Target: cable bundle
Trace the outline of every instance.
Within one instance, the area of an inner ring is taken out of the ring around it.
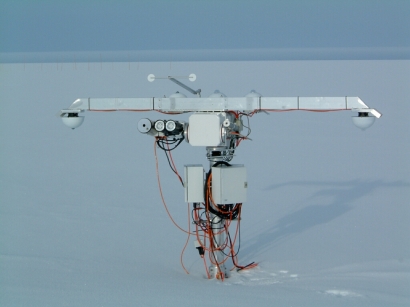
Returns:
[[[255,267],[257,265],[253,262],[245,266],[238,265],[237,256],[240,249],[240,224],[242,203],[230,204],[215,204],[212,195],[212,168],[206,175],[205,188],[205,203],[195,203],[192,212],[192,218],[196,227],[196,236],[199,243],[198,249],[202,258],[207,251],[211,263],[218,268],[217,278],[224,279],[224,275],[221,268],[230,257],[234,266],[232,269],[242,270]],[[237,222],[235,233],[232,241],[229,229],[233,221]],[[212,165],[215,167],[221,164],[230,165],[225,162],[221,161]],[[216,255],[217,251],[224,255],[223,259],[219,259]],[[224,238],[223,242],[218,242],[217,236]],[[238,242],[238,248],[235,247],[236,242]],[[209,272],[207,272],[209,278]]]
[[[208,278],[211,278],[206,262],[205,254],[208,254],[208,258],[212,265],[217,267],[216,278],[223,280],[227,277],[221,268],[224,267],[228,259],[232,260],[233,266],[232,270],[236,269],[238,271],[253,268],[258,265],[253,262],[243,266],[239,265],[237,258],[240,248],[240,224],[242,203],[230,204],[216,204],[212,197],[212,167],[209,171],[206,175],[204,189],[205,203],[194,203],[191,213],[192,220],[195,225],[195,230],[192,234],[190,227],[188,227],[188,232],[176,224],[169,212],[163,196],[159,178],[158,165],[156,150],[157,146],[165,152],[170,167],[179,179],[183,186],[183,181],[177,170],[170,152],[181,144],[183,138],[165,137],[156,137],[154,150],[156,161],[158,181],[161,197],[165,208],[172,221],[179,229],[188,234],[187,241],[181,253],[181,263],[185,271],[188,273],[183,264],[182,257],[190,237],[190,235],[195,235],[197,239],[197,248],[200,255],[203,259]],[[237,222],[234,236],[232,239],[229,229],[233,221]],[[230,166],[230,164],[224,161],[218,161],[212,166],[216,167],[220,165]],[[216,237],[222,237],[224,242],[217,242]],[[225,257],[216,257],[217,252]]]

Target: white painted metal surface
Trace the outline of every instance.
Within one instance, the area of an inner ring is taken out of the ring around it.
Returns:
[[[222,129],[222,124],[226,118],[223,113],[195,113],[189,117],[188,136],[188,142],[193,146],[218,146],[223,144]]]
[[[203,203],[204,201],[204,170],[202,165],[198,164],[194,165],[185,165],[184,168],[185,180],[184,184],[185,194],[185,202],[189,202],[192,203],[196,202]]]
[[[246,202],[247,198],[247,189],[246,168],[242,165],[232,165],[228,167],[212,167],[212,195],[213,199],[216,204],[230,204],[241,203]]]
[[[370,108],[358,97],[245,97],[187,98],[171,97],[169,98],[81,98],[76,100],[68,110],[107,111],[151,111],[174,112],[189,112],[208,111],[217,112],[230,110],[233,111],[249,111],[270,110],[274,111],[297,110],[351,110],[360,109],[366,112],[371,112],[376,118],[382,115],[375,110]],[[61,113],[65,114],[62,109]]]

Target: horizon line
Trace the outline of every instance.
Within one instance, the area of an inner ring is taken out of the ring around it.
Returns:
[[[0,63],[52,63],[57,62],[61,63],[88,62],[170,62],[219,61],[275,61],[298,60],[406,60],[410,59],[410,47],[357,47],[337,48],[333,47],[325,48],[275,48],[241,49],[192,49],[170,50],[145,50],[91,51],[66,51],[22,52],[0,52]]]

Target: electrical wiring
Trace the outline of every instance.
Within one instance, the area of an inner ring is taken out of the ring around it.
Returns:
[[[235,118],[238,118],[240,113],[239,113],[235,111],[228,111],[228,113],[234,114]]]
[[[171,151],[178,147],[182,142],[184,139],[184,137],[177,138],[173,136],[172,137],[174,138],[163,136],[165,137],[157,137],[157,143],[158,147],[167,152]],[[169,145],[174,145],[174,147],[170,148]]]
[[[235,136],[236,143],[235,146],[238,147],[242,140],[252,140],[249,138],[248,137],[250,133],[249,132],[247,136],[245,136],[237,132],[231,132],[231,134]]]
[[[183,248],[181,252],[180,258],[180,262],[184,270],[188,275],[189,273],[189,272],[184,265],[183,260],[183,256],[186,248],[189,242],[190,236],[191,236],[190,221],[190,207],[188,202],[188,234],[187,239]]]
[[[171,169],[175,174],[178,178],[182,185],[184,187],[184,183],[182,178],[179,174],[176,167],[172,157],[171,151],[173,150],[180,145],[184,138],[174,139],[170,141],[169,140],[168,138],[164,136],[165,137],[157,137],[156,140],[157,146],[164,151],[166,157],[169,165]],[[170,145],[173,145],[176,144],[173,148],[170,148]]]
[[[204,196],[204,201],[200,203],[194,203],[191,211],[189,208],[188,219],[192,218],[195,229],[191,230],[190,223],[187,231],[177,224],[171,215],[165,201],[162,190],[160,181],[157,151],[157,147],[163,151],[165,155],[169,166],[184,187],[184,183],[178,172],[172,156],[172,151],[178,147],[184,139],[183,135],[179,137],[169,135],[159,136],[155,137],[154,147],[154,151],[158,184],[163,205],[169,217],[174,225],[180,230],[188,235],[180,256],[180,263],[186,273],[189,273],[183,262],[183,257],[191,235],[196,237],[196,246],[203,261],[208,279],[214,277],[223,281],[227,276],[226,265],[230,259],[232,262],[232,270],[236,269],[238,271],[255,267],[258,264],[252,263],[243,266],[238,264],[238,256],[240,249],[240,224],[242,203],[237,203],[219,204],[215,202],[212,192],[212,168],[217,167],[228,167],[232,166],[228,162],[232,159],[235,148],[242,140],[247,139],[251,132],[249,122],[249,118],[253,114],[245,113],[239,113],[233,112],[236,118],[247,117],[247,134],[243,135],[236,131],[229,131],[229,144],[224,151],[209,152],[209,156],[213,158],[214,163],[208,172],[205,174],[203,190]],[[236,228],[233,235],[231,235],[230,228],[236,222]],[[207,260],[212,265],[208,271]]]
[[[242,204],[231,204],[219,205],[215,204],[212,195],[212,168],[206,175],[204,191],[205,195],[205,203],[195,203],[192,210],[191,214],[196,228],[195,233],[198,241],[201,247],[208,256],[210,263],[216,267],[222,281],[225,277],[221,269],[228,259],[232,259],[233,269],[240,270],[249,269],[258,265],[253,262],[244,266],[239,265],[237,259],[240,249],[240,216]],[[233,241],[229,229],[234,221],[237,221],[235,233]],[[212,167],[217,167],[222,165],[229,167],[229,163],[222,161],[214,163]],[[224,236],[223,240],[218,242],[217,236]],[[217,257],[216,253],[220,253],[224,257]],[[238,242],[238,248],[234,247]]]
[[[161,185],[159,171],[158,159],[156,150],[157,144],[156,140],[155,139],[154,146],[154,153],[156,165],[156,169],[157,179],[159,190],[162,202],[167,213],[173,224],[180,230],[185,233],[190,234],[191,232],[185,230],[176,223],[169,211],[164,198]]]
[[[243,114],[243,116],[246,116],[247,120],[247,126],[243,125],[244,127],[248,129],[248,132],[245,137],[247,137],[251,134],[250,121],[250,117],[253,115]]]
[[[232,242],[230,235],[229,229],[230,228],[225,225],[224,225],[226,232],[227,236],[226,240],[230,239],[229,240],[229,246],[232,247],[229,254],[228,252],[228,254],[223,251],[224,255],[230,257],[236,257],[238,254],[240,249],[240,238],[239,240],[239,245],[236,251],[233,248],[235,245],[237,236],[239,235],[239,239],[240,237],[240,229],[239,227],[240,223],[238,220],[237,227],[235,234],[234,241]]]
[[[182,179],[182,178],[178,172],[174,162],[173,159],[171,151],[169,148],[169,147],[168,143],[167,146],[169,150],[168,152],[166,151],[165,151],[168,161],[169,165],[170,163],[171,168],[177,176],[179,179],[183,187],[184,187],[184,183]],[[178,146],[180,144],[179,142]],[[169,158],[168,156],[169,154]],[[170,162],[171,160],[171,164]]]
[[[229,148],[234,148],[238,146],[241,142],[241,141],[246,139],[250,140],[249,135],[251,134],[250,123],[249,118],[251,113],[240,113],[232,112],[230,113],[234,113],[236,118],[238,119],[239,118],[241,122],[243,127],[247,128],[247,130],[248,130],[246,135],[244,135],[235,130],[229,131],[230,136],[232,137],[231,139],[231,143]],[[246,115],[247,121],[247,126],[243,124],[242,117]]]
[[[251,117],[257,113],[261,111],[265,111],[261,109],[262,110],[255,110],[247,113],[243,112],[240,112],[239,115],[244,115],[250,117]]]
[[[183,186],[183,181],[177,170],[175,166],[173,165],[172,156],[166,152],[165,153],[166,157],[169,165],[171,169],[179,179]]]
[[[206,201],[208,199],[206,210],[217,216],[222,219],[227,220],[235,220],[238,216],[241,204],[236,204],[232,209],[232,205],[216,205],[213,199],[212,195],[211,186],[212,174],[211,170],[207,174],[206,178],[205,197]],[[230,164],[223,161],[218,161],[220,162],[215,163],[213,167],[218,165],[223,164],[230,166]]]

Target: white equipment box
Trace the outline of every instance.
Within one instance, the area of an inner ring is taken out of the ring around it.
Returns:
[[[229,204],[242,203],[246,201],[247,195],[247,189],[246,168],[242,165],[232,165],[230,166],[212,167],[212,195],[213,199],[216,204]]]
[[[225,114],[221,113],[196,113],[191,115],[189,119],[188,136],[189,143],[193,146],[218,146],[223,144],[222,133],[222,125],[225,118]]]
[[[190,203],[199,202],[204,202],[204,170],[202,165],[184,165],[185,181],[184,185],[185,193],[185,202],[192,202]]]

